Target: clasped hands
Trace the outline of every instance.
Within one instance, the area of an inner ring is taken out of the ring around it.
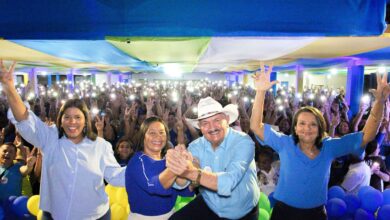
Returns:
[[[199,166],[197,162],[194,159],[191,153],[186,149],[184,145],[179,145],[174,148],[175,149],[170,149],[167,151],[166,158],[166,165],[169,170],[176,175],[183,178],[190,179],[189,176],[191,171],[196,171]]]

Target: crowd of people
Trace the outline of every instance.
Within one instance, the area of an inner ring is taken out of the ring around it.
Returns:
[[[260,191],[268,195],[272,193],[277,201],[271,219],[327,219],[324,210],[327,188],[340,184],[348,193],[356,193],[361,187],[370,185],[382,192],[389,184],[390,177],[386,167],[390,136],[389,119],[390,115],[389,88],[386,75],[377,77],[378,86],[371,97],[365,96],[356,115],[350,114],[344,90],[318,86],[307,88],[301,93],[297,93],[293,87],[279,87],[275,90],[270,89],[278,82],[270,82],[269,77],[272,67],[261,66],[254,78],[254,85],[228,84],[221,81],[141,81],[98,86],[86,81],[77,84],[72,88],[69,83],[63,82],[56,83],[51,86],[40,85],[36,94],[33,85],[15,85],[13,78],[15,63],[8,68],[1,62],[0,80],[3,94],[0,98],[0,125],[1,129],[0,164],[0,200],[6,200],[10,195],[41,194],[40,207],[43,211],[43,219],[110,219],[109,201],[104,191],[105,183],[125,187],[131,208],[129,219],[183,219],[194,218],[221,219],[257,219]],[[172,210],[178,195],[191,196],[197,194],[196,198],[177,213]]]

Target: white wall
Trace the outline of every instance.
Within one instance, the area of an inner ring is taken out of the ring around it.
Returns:
[[[225,80],[226,78],[224,73],[216,73],[212,74],[202,73],[188,73],[184,74],[179,78],[171,77],[167,75],[159,73],[146,73],[144,74],[132,74],[131,78],[134,80],[143,79],[154,80],[152,79],[163,80],[200,80],[208,78],[210,80]]]
[[[330,88],[341,88],[341,87],[345,88],[347,79],[346,75],[342,74],[330,75],[332,74],[324,74],[320,75],[316,74],[308,74],[304,73],[303,83],[304,87],[307,87],[312,85],[325,86],[329,87]],[[280,86],[283,82],[288,84],[288,87],[292,87],[290,86],[296,87],[296,75],[294,74],[290,74],[278,73],[277,75],[277,79],[280,83],[277,85]],[[248,84],[251,85],[253,84],[253,81],[252,77],[248,77]]]
[[[281,83],[278,85],[280,85],[284,82],[286,82],[288,85],[288,87],[294,87],[295,89],[296,85],[296,75],[294,74],[290,74],[278,73],[277,76],[277,80]]]
[[[96,76],[96,85],[102,85],[102,84],[107,82],[107,78],[106,74],[102,74],[98,73],[94,76]]]
[[[305,74],[304,76],[304,80],[303,84],[305,88],[312,85],[327,86],[328,88],[332,88],[336,89],[337,88],[345,88],[346,86],[347,79],[346,75],[340,74],[333,75],[329,74],[318,75],[314,74]]]

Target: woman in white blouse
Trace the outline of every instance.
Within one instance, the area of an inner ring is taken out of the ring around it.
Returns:
[[[105,186],[104,180],[113,185],[124,186],[124,177],[125,167],[121,168],[114,156],[111,144],[92,132],[91,120],[87,107],[81,99],[70,99],[62,106],[57,119],[57,126],[48,126],[26,107],[15,89],[13,76],[15,61],[8,70],[0,60],[0,82],[7,97],[10,108],[8,116],[23,137],[35,146],[41,146],[43,157],[40,207],[43,211],[43,219],[110,219],[109,200],[104,190]]]

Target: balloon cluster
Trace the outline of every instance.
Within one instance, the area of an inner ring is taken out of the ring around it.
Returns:
[[[109,184],[107,184],[105,190],[109,198],[110,207],[111,211],[111,219],[114,220],[125,220],[127,219],[130,212],[130,206],[129,206],[127,193],[125,187],[115,187]]]
[[[326,206],[327,213],[330,220],[337,220],[341,219],[346,220],[386,220],[390,219],[390,189],[385,190],[383,193],[377,190],[370,186],[362,187],[359,191],[357,195],[353,194],[346,194],[344,190],[339,186],[334,186],[329,189],[328,194],[328,200]]]
[[[260,196],[258,206],[259,204],[259,220],[269,220],[272,212],[272,208],[274,204],[271,202],[273,201],[272,197],[273,193],[272,193],[268,196],[262,192],[260,192]]]
[[[2,206],[0,204],[0,220],[5,219],[35,219],[38,214],[39,208],[38,209],[39,200],[39,196],[33,196],[29,198],[26,196],[10,196],[8,199],[4,200]]]
[[[29,198],[26,196],[15,197],[17,196],[11,196],[0,205],[0,220],[6,219],[34,219],[41,220],[43,212],[39,209],[39,205],[40,195],[34,195]],[[109,198],[111,213],[111,220],[126,220],[130,212],[130,207],[128,203],[127,193],[124,187],[115,187],[111,185],[107,185],[105,190]]]

